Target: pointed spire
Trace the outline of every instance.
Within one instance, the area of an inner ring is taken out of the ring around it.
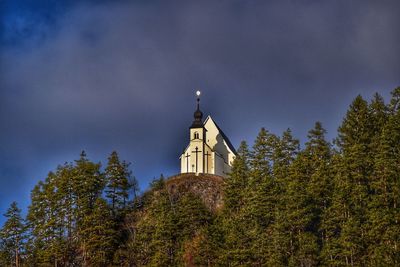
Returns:
[[[194,113],[194,120],[191,126],[191,128],[201,128],[203,127],[203,123],[202,120],[203,114],[200,110],[199,104],[200,102],[200,96],[201,92],[199,90],[196,92],[197,100],[197,109]]]

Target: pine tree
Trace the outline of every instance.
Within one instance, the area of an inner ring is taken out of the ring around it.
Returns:
[[[37,251],[44,245],[39,241],[44,231],[43,227],[45,223],[45,208],[44,197],[42,191],[43,183],[41,180],[37,185],[36,184],[31,192],[31,203],[28,208],[27,221],[27,227],[29,228],[30,234],[28,241],[29,246],[28,250],[29,258],[30,262],[37,263],[38,259]]]
[[[148,266],[171,266],[175,264],[177,248],[176,244],[178,228],[176,227],[177,219],[174,215],[175,210],[174,203],[167,192],[163,176],[158,179],[154,179],[150,185],[151,189],[143,195],[141,201],[142,205],[134,212],[129,230],[131,234],[126,246],[125,260],[129,265]]]
[[[308,186],[308,190],[313,198],[315,212],[320,216],[323,211],[326,210],[330,202],[330,196],[332,189],[332,178],[331,163],[332,155],[331,146],[325,139],[326,130],[322,126],[321,122],[316,122],[314,128],[309,131],[304,154],[306,162],[306,167],[305,171],[310,178]]]
[[[293,137],[290,129],[287,129],[280,138],[276,137],[273,146],[271,158],[272,160],[272,166],[273,180],[275,184],[274,188],[273,199],[274,206],[273,213],[273,223],[269,229],[269,236],[268,241],[269,247],[268,251],[269,255],[268,260],[268,265],[278,266],[287,265],[289,264],[289,260],[288,255],[293,255],[294,250],[292,236],[291,238],[289,228],[290,218],[288,201],[288,193],[292,189],[289,187],[290,179],[290,167],[299,152],[299,141]]]
[[[117,152],[113,151],[109,158],[107,166],[105,170],[105,174],[107,182],[106,191],[105,189],[106,196],[111,202],[112,211],[115,216],[119,215],[123,212],[127,205],[129,195],[129,191],[132,186],[138,186],[133,176],[132,178],[131,172],[128,168],[129,164],[124,161],[122,163],[119,159]]]
[[[330,250],[323,253],[331,259],[330,264],[354,265],[364,265],[367,246],[366,225],[367,217],[366,217],[369,195],[369,189],[374,162],[371,144],[375,137],[376,131],[373,130],[373,123],[370,108],[365,100],[361,96],[357,96],[351,105],[342,124],[339,128],[339,136],[336,142],[339,148],[340,156],[335,164],[335,188],[332,205],[329,211],[331,216],[335,216],[336,221],[332,221],[334,227],[330,227],[329,241],[325,246]]]
[[[94,206],[95,201],[99,198],[102,193],[106,183],[104,176],[100,171],[101,163],[94,163],[88,160],[84,151],[82,151],[79,160],[76,160],[71,179],[75,203],[76,207],[75,211],[78,212],[74,215],[76,216],[77,225],[79,225],[83,219],[85,215],[90,214],[90,213]]]
[[[277,140],[277,137],[269,133],[262,127],[257,137],[254,144],[250,162],[251,168],[249,184],[250,182],[251,192],[249,202],[252,217],[258,225],[265,228],[272,222],[273,208],[274,204],[275,182],[272,176],[271,167],[271,159],[274,147]]]
[[[245,208],[248,203],[250,172],[250,168],[249,164],[250,158],[250,152],[246,142],[242,142],[238,150],[238,154],[233,163],[230,177],[225,181],[224,192],[224,206],[221,219],[219,222],[220,229],[223,233],[224,237],[222,254],[220,258],[221,263],[228,263],[233,266],[244,264],[249,261],[249,254],[251,247],[251,242],[249,237],[246,232],[248,228],[248,224],[249,220],[245,213]]]
[[[300,149],[299,140],[294,138],[290,129],[285,130],[280,138],[276,137],[273,143],[273,152],[271,157],[273,164],[272,168],[274,177],[278,180],[282,180],[288,177],[289,167],[295,158],[298,153]]]
[[[6,217],[6,221],[0,232],[0,236],[2,247],[2,253],[8,265],[17,267],[21,266],[21,255],[23,251],[25,236],[26,231],[24,223],[20,213],[22,212],[18,207],[16,202],[13,202],[10,207],[4,215]]]
[[[150,223],[155,224],[155,229],[150,233],[151,237],[149,247],[153,248],[152,252],[150,256],[149,264],[153,266],[171,266],[177,264],[177,260],[176,255],[179,248],[177,235],[179,230],[183,230],[177,227],[177,219],[175,208],[175,204],[171,199],[166,189],[157,192],[157,198],[154,199],[150,207]]]
[[[237,266],[257,264],[262,264],[267,256],[266,249],[267,227],[272,223],[272,201],[274,184],[271,178],[271,170],[270,161],[273,144],[277,138],[262,127],[257,137],[251,153],[244,141],[238,151],[238,155],[233,164],[232,172],[229,179],[227,179],[225,189],[224,210],[221,222],[221,228],[224,234],[224,254],[220,260],[232,266]]]
[[[44,183],[40,183],[32,192],[32,205],[30,206],[27,218],[32,237],[30,241],[33,245],[35,249],[36,259],[37,263],[55,264],[61,262],[64,255],[65,246],[63,234],[64,230],[63,224],[62,207],[62,195],[57,191],[56,182],[58,179],[58,172],[54,173],[50,171]]]
[[[0,239],[0,266],[6,266],[10,264],[12,257],[7,249],[6,244]]]
[[[251,181],[254,185],[262,181],[265,177],[269,176],[271,173],[270,161],[272,153],[271,141],[275,141],[276,137],[269,133],[265,128],[261,128],[261,129],[256,138],[251,155],[251,160],[250,162],[252,170],[252,177]]]
[[[320,122],[316,122],[314,128],[309,131],[308,138],[303,154],[305,167],[303,172],[307,177],[308,181],[306,186],[312,211],[312,221],[309,229],[317,236],[318,244],[318,252],[320,253],[322,248],[327,240],[327,229],[324,228],[329,226],[324,224],[324,217],[329,218],[331,214],[328,213],[328,207],[330,207],[332,201],[333,181],[332,161],[333,153],[331,150],[331,146],[325,139],[325,130]]]
[[[252,237],[252,243],[250,249],[253,264],[260,266],[267,264],[271,256],[270,242],[271,238],[271,229],[275,219],[275,210],[277,185],[271,169],[273,154],[275,151],[277,142],[279,142],[279,138],[262,128],[257,137],[254,144],[250,163],[251,167],[249,184],[250,189],[248,193],[248,203],[245,209],[245,214],[250,220],[247,224],[252,226],[253,230],[247,234]]]
[[[155,178],[151,181],[150,186],[151,191],[157,191],[163,189],[165,189],[165,179],[163,175],[162,173],[158,179]]]
[[[81,249],[83,252],[83,266],[108,266],[112,261],[113,254],[116,249],[117,237],[116,235],[115,224],[112,217],[112,212],[104,199],[98,198],[95,202],[95,204],[91,213],[84,217],[82,224],[79,230],[79,233],[82,239],[81,245]]]
[[[387,123],[382,119],[381,125],[384,125],[380,138],[375,159],[375,168],[373,178],[371,185],[371,201],[369,202],[368,215],[369,230],[368,235],[370,241],[368,251],[369,261],[371,265],[379,265],[396,266],[400,264],[400,251],[398,247],[400,242],[400,232],[399,228],[400,212],[400,184],[398,178],[400,171],[400,110],[398,105],[400,97],[400,88],[396,88],[392,93],[392,99],[390,105],[390,114]]]
[[[131,237],[126,245],[127,249],[125,253],[125,262],[133,265],[146,266],[181,266],[185,263],[195,261],[212,260],[211,255],[207,256],[198,254],[200,252],[191,249],[198,238],[209,232],[202,232],[202,229],[207,229],[211,222],[211,214],[200,199],[196,196],[188,192],[182,192],[177,195],[171,195],[168,191],[162,178],[153,182],[153,190],[147,193],[144,209],[137,209],[131,226],[130,227]],[[202,248],[203,252],[210,253],[206,246]]]
[[[218,217],[214,216],[213,217],[210,222],[196,231],[194,236],[191,240],[184,243],[183,246],[184,252],[183,256],[184,262],[187,266],[217,266],[226,265],[227,263],[222,255],[224,254],[223,245],[223,232],[221,228],[221,224]]]
[[[74,209],[76,204],[76,200],[73,189],[73,184],[74,166],[71,164],[65,164],[57,168],[57,177],[56,181],[58,205],[61,228],[60,246],[61,246],[63,251],[62,256],[62,261],[60,261],[60,264],[66,265],[73,264],[76,252],[78,249],[78,245],[75,238],[76,232],[75,225],[76,227],[76,221]]]
[[[81,245],[84,240],[80,234],[82,229],[83,222],[86,217],[91,214],[96,199],[102,194],[105,183],[103,174],[100,171],[100,164],[96,164],[89,161],[83,151],[79,160],[77,160],[75,165],[71,164],[66,164],[59,166],[55,172],[50,172],[44,182],[40,182],[33,190],[31,196],[32,202],[29,208],[27,219],[31,237],[29,238],[30,262],[40,265],[77,265],[82,264],[82,256],[80,250]]]
[[[209,210],[205,206],[201,199],[197,196],[189,192],[185,192],[176,202],[174,210],[177,218],[177,225],[178,229],[181,229],[178,234],[180,240],[184,241],[193,238],[196,232],[200,228],[209,224],[211,220],[211,214]]]
[[[231,173],[226,181],[224,189],[224,212],[238,212],[245,205],[246,189],[248,185],[249,179],[249,158],[250,154],[247,143],[244,141],[242,141],[239,148],[237,152],[238,153],[232,165]]]
[[[377,93],[375,93],[373,98],[369,106],[370,113],[371,129],[371,141],[370,145],[371,153],[374,156],[377,152],[379,145],[381,137],[382,131],[388,120],[389,112],[389,108],[385,104],[383,97]]]
[[[285,193],[282,197],[284,204],[281,215],[286,219],[280,223],[280,231],[285,232],[286,236],[285,240],[289,240],[287,250],[289,255],[288,260],[288,265],[295,266],[315,266],[318,262],[318,258],[322,239],[318,234],[322,213],[327,207],[329,203],[330,187],[330,179],[331,177],[329,169],[330,159],[330,149],[329,144],[325,141],[324,136],[325,131],[320,123],[317,122],[314,129],[310,130],[308,137],[309,139],[304,150],[298,154],[296,158],[291,165],[288,178],[285,182]]]

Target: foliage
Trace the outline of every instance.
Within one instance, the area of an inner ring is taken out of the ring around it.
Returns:
[[[83,151],[78,160],[59,166],[33,188],[26,221],[22,219],[16,203],[12,203],[6,214],[6,222],[0,232],[0,266],[140,266],[400,266],[400,87],[393,91],[389,104],[385,104],[382,97],[376,93],[370,103],[357,95],[346,113],[333,146],[325,139],[326,132],[319,121],[310,130],[303,148],[289,129],[277,136],[262,127],[251,148],[245,141],[241,143],[229,177],[222,182],[224,206],[217,210],[210,208],[201,196],[184,187],[173,187],[173,181],[161,177],[152,181],[148,190],[139,196],[137,182],[129,169],[129,164],[119,158],[117,152],[112,152],[103,171],[99,163],[90,162]],[[193,185],[197,179],[187,179],[188,184]]]
[[[0,247],[1,251],[0,252],[2,264],[6,265],[21,266],[21,256],[23,253],[23,248],[25,237],[25,226],[21,216],[21,211],[18,207],[16,202],[12,202],[10,207],[4,215],[7,219],[4,225],[0,231]]]

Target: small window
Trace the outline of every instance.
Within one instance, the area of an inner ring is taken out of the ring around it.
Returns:
[[[196,132],[194,134],[194,139],[199,139],[199,134],[200,133]]]

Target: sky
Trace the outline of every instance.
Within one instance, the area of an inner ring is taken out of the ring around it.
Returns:
[[[388,100],[393,89],[400,85],[400,1],[343,1],[256,1],[222,0],[218,1],[86,0],[0,0],[0,214],[4,213],[11,202],[16,200],[26,213],[32,187],[58,165],[79,158],[80,151],[85,150],[90,160],[105,164],[110,153],[116,149],[122,159],[132,163],[131,168],[142,189],[146,189],[150,180],[163,174],[169,176],[179,172],[179,155],[189,140],[188,132],[195,108],[195,90],[202,90],[201,109],[205,115],[211,114],[236,148],[242,139],[251,145],[261,126],[278,135],[289,127],[304,144],[309,129],[319,120],[327,130],[329,140],[333,139],[351,101],[359,94],[369,100],[376,91]]]

